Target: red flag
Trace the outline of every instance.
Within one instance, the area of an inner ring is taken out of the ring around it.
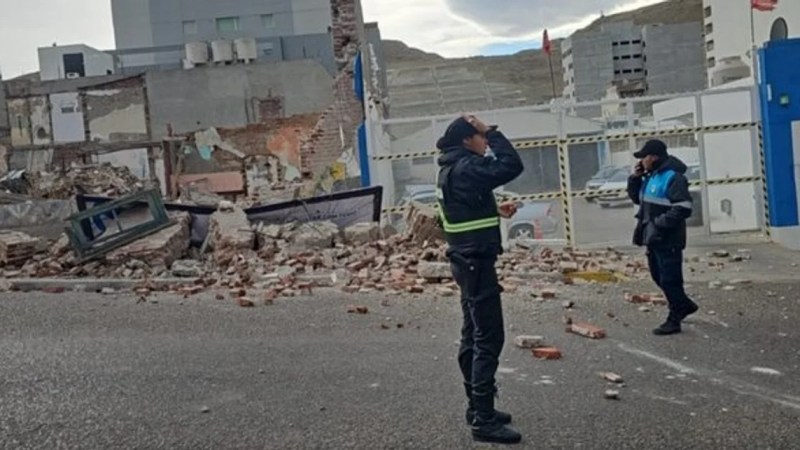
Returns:
[[[751,0],[751,8],[755,10],[765,12],[769,11],[773,11],[777,6],[779,0]]]
[[[542,47],[545,53],[549,56],[551,53],[551,43],[549,38],[547,29],[545,29],[543,33],[543,36]],[[753,0],[754,2],[758,0]]]

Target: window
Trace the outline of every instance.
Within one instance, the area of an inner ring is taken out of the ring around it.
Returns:
[[[273,44],[271,43],[264,43],[263,45],[262,54],[265,56],[271,56],[273,53]]]
[[[192,35],[197,34],[197,22],[195,21],[184,21],[183,24],[183,34],[186,35]]]
[[[631,55],[625,55],[621,56],[621,59],[626,60],[631,59]]]
[[[637,40],[632,40],[631,43],[634,44],[640,44],[642,43],[641,39],[635,39]]]
[[[239,21],[237,17],[230,17],[228,18],[220,18],[216,20],[216,26],[218,32],[234,32],[239,30]]]
[[[715,67],[715,58],[713,57],[709,57],[707,61],[708,64],[707,64],[709,68],[711,68]]]
[[[642,58],[642,54],[636,54],[632,56],[634,59],[640,59]]]
[[[706,42],[706,50],[709,51],[713,51],[715,46],[714,44],[714,40],[710,40]]]
[[[713,33],[713,23],[709,23],[705,25],[705,34],[708,35],[712,33]]]
[[[635,73],[639,73],[643,72],[643,69],[639,68],[635,68],[637,69],[633,69],[634,74]]]
[[[706,6],[704,9],[704,18],[707,18],[711,16],[712,14],[712,10],[711,6]]]
[[[261,15],[262,26],[265,28],[274,28],[275,26],[275,19],[274,14],[265,14]]]

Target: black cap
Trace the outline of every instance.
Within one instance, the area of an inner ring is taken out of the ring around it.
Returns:
[[[668,157],[667,148],[665,143],[659,140],[648,140],[641,149],[633,154],[634,158],[641,159],[649,155],[652,155],[662,157]]]
[[[470,138],[480,132],[463,117],[459,117],[450,124],[441,138],[437,142],[437,148],[441,150],[451,147],[461,146],[464,140]]]

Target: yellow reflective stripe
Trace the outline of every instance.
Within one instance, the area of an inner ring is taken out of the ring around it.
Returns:
[[[461,233],[480,230],[500,226],[500,217],[498,216],[454,224],[448,222],[444,213],[444,209],[440,203],[439,205],[438,212],[441,219],[445,232],[450,233]]]

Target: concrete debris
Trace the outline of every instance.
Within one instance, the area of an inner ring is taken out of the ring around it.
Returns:
[[[196,260],[180,260],[174,262],[171,267],[172,276],[183,278],[194,278],[202,276],[202,264]]]
[[[592,339],[601,339],[606,337],[606,332],[601,328],[585,323],[577,323],[573,322],[568,325],[566,329],[567,332],[575,334]]]
[[[209,219],[209,245],[213,250],[216,263],[222,266],[229,265],[235,255],[243,251],[249,250],[253,250],[255,246],[255,235],[251,229],[249,222],[245,213],[240,207],[226,211],[218,210],[211,215]]]
[[[609,389],[604,392],[604,398],[610,400],[619,400],[620,398],[620,392],[617,390],[613,390]]]
[[[648,293],[636,294],[628,292],[624,292],[624,297],[625,301],[635,304],[648,304],[656,306],[664,306],[668,304],[667,300],[662,294],[658,293]]]
[[[540,336],[521,335],[514,338],[514,343],[517,347],[525,349],[531,349],[543,346],[544,341],[544,337]]]
[[[312,222],[299,225],[296,230],[287,230],[292,232],[288,235],[291,242],[299,249],[323,249],[332,248],[337,239],[340,235],[340,231],[338,226],[332,222],[328,221],[322,221],[320,222]]]
[[[598,374],[607,381],[611,382],[612,383],[619,384],[623,383],[623,378],[619,375],[612,372],[603,372]]]
[[[69,198],[79,193],[110,197],[117,197],[129,194],[143,189],[145,184],[125,166],[120,167],[114,166],[109,163],[88,165],[73,164],[64,173],[44,172],[33,173],[28,175],[29,185],[27,194],[34,197],[53,199],[64,199]]]
[[[427,280],[439,280],[448,278],[452,278],[452,274],[450,264],[446,262],[435,262],[421,261],[416,269],[419,276]]]
[[[382,231],[380,225],[376,223],[361,223],[349,227],[344,230],[345,241],[354,245],[362,245],[379,240],[382,236]]]

